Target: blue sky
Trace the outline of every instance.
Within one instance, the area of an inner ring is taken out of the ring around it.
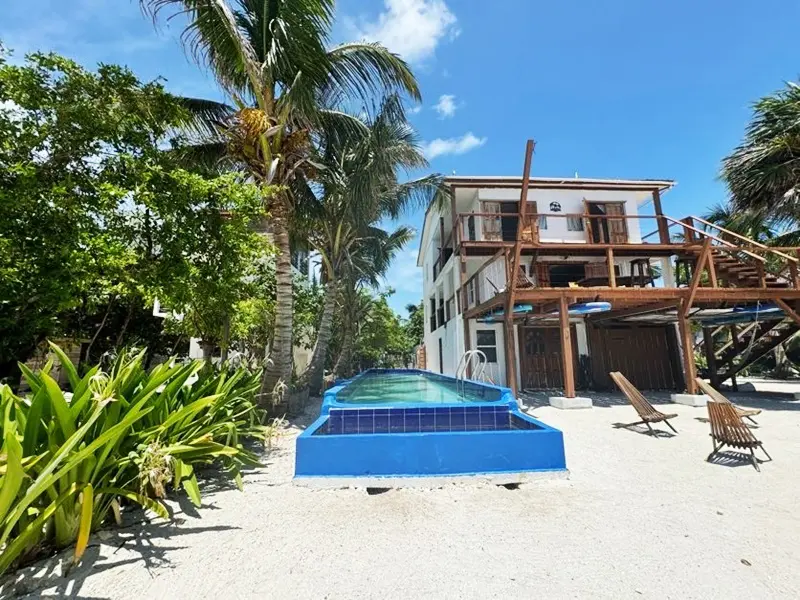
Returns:
[[[659,3],[624,0],[549,2],[538,0],[340,0],[334,37],[339,41],[364,38],[381,41],[413,64],[425,99],[412,118],[430,156],[433,171],[466,175],[520,175],[525,141],[530,136],[538,142],[532,173],[541,176],[573,176],[623,178],[672,178],[679,184],[664,197],[665,212],[678,217],[698,213],[726,196],[717,176],[720,159],[737,144],[750,116],[750,103],[800,75],[800,50],[795,42],[800,3],[772,0],[756,3],[749,0],[676,0]],[[133,0],[3,0],[0,38],[19,55],[35,49],[60,51],[86,65],[104,62],[128,64],[142,79],[165,77],[169,90],[186,95],[220,97],[210,77],[185,57],[179,43],[180,21],[154,29]],[[399,256],[386,281],[397,290],[391,301],[396,310],[419,299],[422,291],[414,244]],[[402,219],[420,229],[423,210]]]

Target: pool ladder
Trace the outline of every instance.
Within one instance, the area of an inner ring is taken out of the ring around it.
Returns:
[[[486,366],[488,361],[485,353],[479,350],[468,350],[463,353],[456,369],[457,389],[458,393],[463,395],[465,390],[465,381],[468,379],[466,375],[468,371],[472,372],[471,380],[493,383],[489,377],[485,373]]]

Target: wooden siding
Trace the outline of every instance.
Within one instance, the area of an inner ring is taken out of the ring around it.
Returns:
[[[675,331],[673,326],[650,326],[624,325],[601,327],[589,324],[587,327],[593,384],[594,389],[613,389],[613,383],[609,375],[609,371],[620,371],[639,389],[657,389],[670,390],[683,389],[683,378],[681,372]]]

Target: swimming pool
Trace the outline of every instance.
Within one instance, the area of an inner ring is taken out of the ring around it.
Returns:
[[[463,381],[421,370],[369,370],[349,380],[339,382],[324,394],[320,417],[297,438],[295,480],[330,483],[353,477],[354,485],[367,480],[378,480],[369,485],[381,486],[381,481],[395,478],[471,476],[480,475],[503,476],[503,482],[525,481],[529,475],[547,472],[566,472],[563,436],[561,432],[520,411],[511,389],[480,382]]]
[[[453,378],[418,370],[391,371],[383,370],[369,370],[346,382],[336,382],[341,389],[334,394],[326,394],[325,399],[343,405],[351,405],[355,404],[374,405],[441,404],[455,404],[477,402],[493,402],[501,400],[505,388],[468,381],[458,381]]]

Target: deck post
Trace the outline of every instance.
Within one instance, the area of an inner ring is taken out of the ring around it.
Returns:
[[[506,285],[507,292],[504,315],[505,326],[504,331],[506,354],[505,358],[507,386],[511,388],[515,397],[518,393],[516,377],[516,355],[513,316],[516,292],[516,275],[520,265],[521,249],[521,239],[524,227],[530,176],[531,163],[535,145],[534,140],[528,139],[526,146],[520,196],[517,215],[518,222],[514,247],[514,257],[509,266],[509,279]]]
[[[682,348],[683,352],[684,372],[687,393],[692,394],[697,394],[697,385],[695,381],[696,373],[696,368],[693,353],[693,343],[691,333],[691,328],[688,316],[690,307],[685,299],[680,301],[678,313],[678,322]]]
[[[575,386],[574,363],[572,348],[572,344],[569,320],[568,304],[566,295],[562,295],[559,300],[559,318],[561,338],[561,343],[562,365],[564,384],[564,395],[568,398],[575,398]]]
[[[731,336],[731,342],[738,355],[739,347],[738,330],[735,324],[729,325],[729,329]],[[731,377],[731,382],[732,388],[734,392],[739,392],[738,383],[736,377],[736,372]]]
[[[610,287],[615,288],[616,286],[616,278],[614,258],[613,250],[610,246],[607,250],[607,257],[608,278]]]
[[[659,239],[661,244],[670,244],[668,225],[663,213],[660,196],[660,189],[655,189],[652,194],[654,208],[657,218],[657,225],[659,233]]]
[[[709,377],[711,384],[715,389],[719,389],[719,382],[717,374],[716,358],[715,354],[714,345],[713,332],[710,328],[704,327],[703,330],[703,338],[705,349],[709,373]]]

